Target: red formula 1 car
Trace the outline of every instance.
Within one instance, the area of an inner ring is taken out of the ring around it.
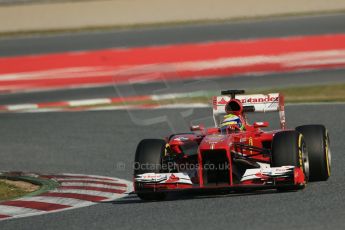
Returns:
[[[286,129],[285,124],[284,97],[278,93],[273,93],[266,95],[244,95],[244,90],[229,90],[222,91],[222,95],[213,97],[213,115],[215,123],[215,127],[205,129],[202,125],[191,126],[191,133],[174,134],[165,139],[144,139],[138,145],[135,157],[134,184],[136,194],[143,200],[163,200],[169,191],[194,190],[235,190],[239,191],[261,189],[276,189],[280,191],[303,189],[308,181],[323,181],[329,179],[331,164],[331,154],[327,129],[322,125],[305,125],[292,129]],[[246,114],[253,112],[279,112],[281,130],[264,131],[260,128],[268,127],[268,122],[256,122],[248,124]],[[237,118],[237,122],[229,121],[228,116]]]

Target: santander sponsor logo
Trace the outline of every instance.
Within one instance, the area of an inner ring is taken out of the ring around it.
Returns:
[[[278,101],[279,99],[279,97],[271,96],[272,95],[268,95],[264,97],[255,97],[245,98],[241,99],[241,102],[244,103],[260,103],[271,102]]]
[[[221,104],[225,104],[231,99],[227,98],[220,98],[222,99],[218,101],[218,104],[223,105]]]
[[[267,96],[261,97],[252,97],[238,98],[241,102],[243,104],[249,103],[252,104],[259,103],[276,102],[274,101],[278,102],[279,98],[280,97],[268,95]],[[216,103],[219,105],[224,105],[231,99],[227,97],[223,97]]]

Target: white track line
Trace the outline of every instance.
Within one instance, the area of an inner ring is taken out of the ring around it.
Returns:
[[[42,196],[35,196],[31,197],[27,197],[18,199],[18,200],[23,201],[33,201],[49,203],[64,205],[73,206],[78,206],[82,203],[84,205],[91,205],[95,203],[93,202],[87,201],[78,199],[70,198],[54,197]]]
[[[68,177],[66,178],[71,178],[67,176],[72,176],[72,177],[77,178],[79,176],[80,178],[84,178],[95,179],[93,178],[100,179],[105,179],[115,181],[121,181],[128,182],[128,181],[121,179],[111,177],[95,175],[76,174],[68,173],[62,173],[64,174],[60,174],[58,178],[64,178],[62,177],[66,176]],[[56,176],[58,176],[57,174]]]
[[[11,105],[7,106],[7,109],[10,111],[25,110],[33,110],[38,109],[38,105],[36,104],[22,104],[18,105]]]
[[[55,180],[59,182],[62,181],[72,181],[74,180],[85,181],[86,184],[88,181],[93,182],[98,182],[115,183],[121,183],[120,181],[116,180],[113,181],[109,180],[100,179],[86,178],[54,178]]]
[[[90,106],[104,104],[110,104],[112,103],[111,99],[103,98],[105,99],[96,99],[80,100],[70,101],[68,102],[69,106],[73,107],[84,106]]]
[[[61,185],[64,186],[77,186],[90,187],[107,188],[114,189],[125,190],[126,188],[126,187],[114,185],[108,185],[92,183],[87,183],[71,182],[62,182]]]
[[[86,195],[90,195],[106,197],[111,198],[116,198],[124,196],[123,194],[120,194],[108,192],[104,192],[92,190],[74,189],[58,189],[54,190],[48,192],[50,193],[72,193]]]

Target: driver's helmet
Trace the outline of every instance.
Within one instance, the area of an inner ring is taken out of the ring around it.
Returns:
[[[226,131],[228,127],[232,128],[236,127],[240,130],[244,130],[244,126],[239,116],[233,115],[234,114],[229,114],[224,116],[224,120],[221,122],[220,127],[222,133],[226,133],[228,131]]]

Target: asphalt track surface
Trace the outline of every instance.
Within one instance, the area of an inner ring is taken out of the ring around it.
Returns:
[[[238,195],[209,195],[200,197],[188,195],[170,197],[169,201],[159,202],[141,202],[135,195],[112,203],[102,203],[91,207],[33,217],[4,221],[0,222],[0,229],[40,229],[190,229],[345,229],[343,218],[345,214],[345,185],[344,172],[345,156],[342,152],[345,147],[343,140],[345,109],[345,104],[332,104],[330,105],[311,105],[287,106],[287,120],[290,128],[301,124],[322,123],[328,127],[331,138],[332,158],[332,176],[327,182],[311,183],[303,191],[287,193],[277,193],[273,191],[265,193]],[[210,109],[186,109],[184,110],[171,110],[137,111],[130,114],[124,111],[79,112],[73,113],[9,114],[0,114],[0,169],[5,170],[19,170],[30,171],[83,173],[118,177],[130,180],[132,176],[131,164],[138,141],[143,138],[160,138],[173,132],[186,131],[188,123],[201,121],[211,124]],[[167,116],[170,122],[148,124],[148,118]],[[272,122],[278,114],[265,114],[264,119]],[[272,127],[277,127],[276,122]]]

